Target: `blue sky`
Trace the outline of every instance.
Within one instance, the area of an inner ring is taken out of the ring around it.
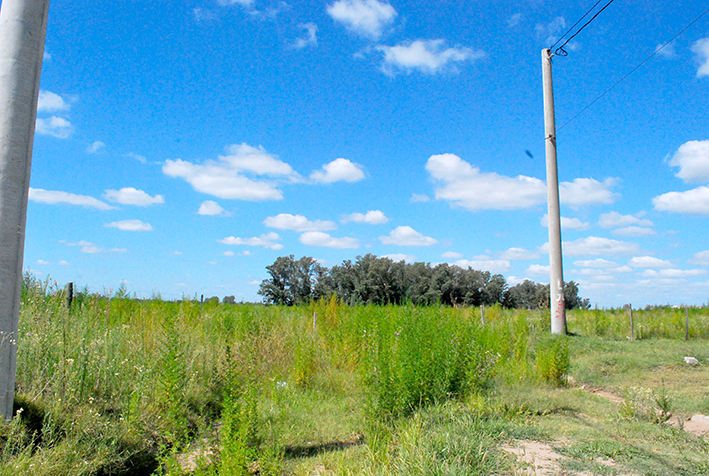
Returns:
[[[512,286],[526,278],[548,283],[545,170],[540,50],[549,46],[591,7],[592,1],[416,1],[342,0],[289,2],[265,0],[199,0],[180,2],[84,2],[65,0],[51,3],[35,140],[24,264],[37,276],[89,287],[91,291],[116,290],[122,282],[139,296],[235,295],[237,300],[258,301],[258,285],[267,275],[265,267],[282,255],[311,256],[330,266],[370,253],[398,260],[453,263],[503,274]],[[581,294],[600,306],[706,303],[709,298],[709,15],[705,16],[575,120],[562,125],[707,9],[705,1],[616,1],[567,46],[568,56],[553,58],[563,227],[564,278],[579,282]]]

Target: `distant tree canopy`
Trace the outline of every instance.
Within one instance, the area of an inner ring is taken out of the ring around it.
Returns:
[[[343,302],[350,305],[367,304],[398,304],[410,302],[416,305],[428,305],[440,303],[446,305],[490,306],[498,303],[507,308],[537,309],[549,306],[549,286],[527,280],[509,288],[504,276],[443,263],[433,266],[428,263],[407,264],[403,261],[396,262],[388,258],[368,254],[357,257],[354,263],[348,260],[330,269],[321,265],[311,257],[303,257],[296,260],[293,255],[277,258],[273,264],[267,267],[270,278],[263,280],[258,292],[266,303],[289,305],[301,304],[335,295]],[[578,297],[578,285],[571,281],[564,284],[564,296],[567,309],[590,307],[589,300]]]

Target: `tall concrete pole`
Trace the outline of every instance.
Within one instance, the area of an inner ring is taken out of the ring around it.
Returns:
[[[5,419],[12,419],[13,408],[19,313],[21,292],[24,240],[32,153],[40,79],[47,23],[49,0],[3,0],[0,12],[0,411]]]
[[[547,177],[549,251],[550,259],[550,293],[551,333],[556,334],[566,334],[567,330],[563,289],[562,253],[561,242],[561,225],[557,168],[556,139],[554,104],[552,78],[551,53],[550,49],[543,49],[542,56],[545,130],[546,169]]]

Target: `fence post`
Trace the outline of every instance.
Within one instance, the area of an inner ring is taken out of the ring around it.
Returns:
[[[66,306],[68,311],[71,311],[71,307],[73,300],[74,295],[73,282],[70,282],[65,285],[65,292]]]
[[[484,305],[481,304],[480,308],[481,320],[481,324],[484,328],[485,324],[484,306]]]

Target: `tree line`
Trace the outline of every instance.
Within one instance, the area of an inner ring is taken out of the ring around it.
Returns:
[[[396,262],[388,258],[368,254],[357,257],[354,263],[349,260],[330,268],[321,265],[314,258],[306,256],[296,260],[293,255],[277,258],[273,264],[266,267],[270,278],[263,280],[258,291],[265,303],[287,305],[302,304],[336,295],[339,300],[350,305],[373,304],[379,305],[411,303],[415,305],[427,305],[440,304],[449,305],[490,306],[498,303],[507,308],[531,309],[548,308],[550,296],[549,286],[528,280],[510,287],[503,275],[443,263],[432,266],[428,263],[418,262],[409,265],[403,261]],[[579,297],[577,283],[570,281],[564,284],[565,309],[590,308],[590,300]]]

